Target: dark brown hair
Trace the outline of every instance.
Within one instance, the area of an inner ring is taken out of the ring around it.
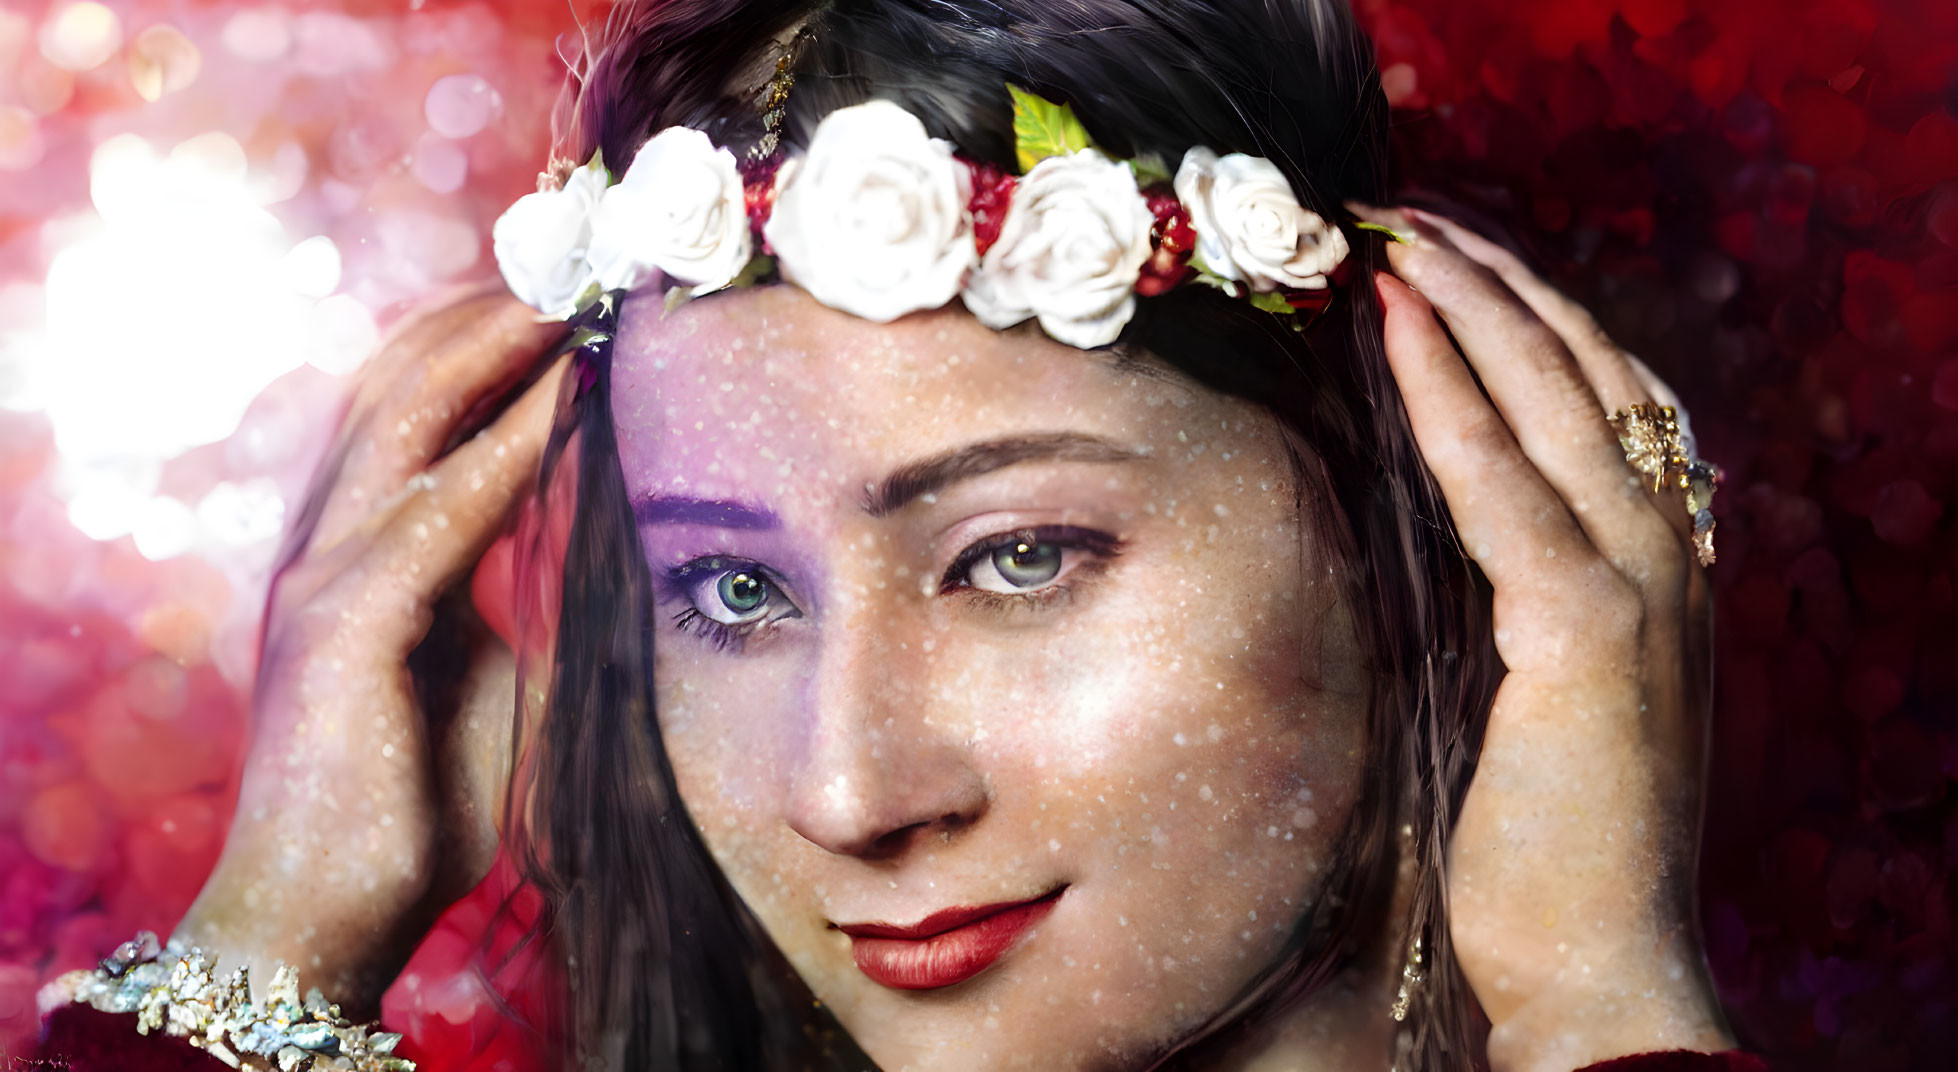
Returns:
[[[1387,115],[1369,45],[1342,0],[668,0],[624,7],[588,43],[560,113],[559,169],[592,155],[626,162],[644,139],[668,125],[694,125],[740,154],[762,134],[755,94],[794,37],[786,141],[801,142],[828,111],[874,98],[894,99],[970,157],[1014,167],[1008,82],[1072,106],[1096,141],[1120,158],[1152,153],[1173,164],[1191,145],[1268,157],[1284,171],[1306,208],[1342,220],[1341,199],[1384,200]],[[1156,1057],[1191,1065],[1240,1026],[1292,1007],[1388,929],[1423,947],[1426,981],[1415,990],[1395,1067],[1437,1070],[1471,1065],[1473,1004],[1454,965],[1445,915],[1443,851],[1500,669],[1490,639],[1488,588],[1458,548],[1444,504],[1416,448],[1384,355],[1372,271],[1384,261],[1376,236],[1351,229],[1354,273],[1334,304],[1305,330],[1203,287],[1186,287],[1143,302],[1116,347],[1154,356],[1206,387],[1265,405],[1299,445],[1295,464],[1322,513],[1301,519],[1328,539],[1371,680],[1364,785],[1326,885],[1277,961],[1203,1029]],[[573,497],[546,702],[534,716],[534,745],[513,786],[513,823],[530,880],[546,893],[572,985],[569,1011],[578,1057],[613,1069],[867,1067],[818,1011],[714,866],[677,795],[653,713],[651,585],[618,462],[609,393],[609,342],[585,345],[539,485]],[[1398,863],[1412,855],[1415,901],[1406,921],[1385,919]]]

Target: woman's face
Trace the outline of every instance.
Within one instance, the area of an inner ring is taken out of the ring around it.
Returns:
[[[659,721],[685,806],[727,877],[819,999],[882,1068],[1073,1067],[1120,1064],[1145,1056],[1209,1018],[1270,962],[1318,890],[1360,779],[1363,709],[1351,623],[1337,602],[1326,551],[1301,527],[1298,487],[1275,421],[1257,407],[1200,389],[1168,372],[1057,344],[1030,328],[995,333],[955,306],[881,326],[828,309],[789,286],[724,293],[661,315],[657,296],[628,305],[612,379],[623,466],[657,591],[656,686]]]

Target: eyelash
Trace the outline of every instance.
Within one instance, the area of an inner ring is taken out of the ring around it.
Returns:
[[[981,539],[960,552],[948,568],[940,584],[941,595],[963,590],[994,605],[1026,604],[1039,605],[1064,597],[1071,590],[1058,579],[1038,588],[1012,593],[991,592],[972,587],[967,578],[986,555],[1020,542],[1055,546],[1064,551],[1087,551],[1092,557],[1090,562],[1078,564],[1060,576],[1070,576],[1085,567],[1099,567],[1120,553],[1122,542],[1110,534],[1072,526],[1042,526],[999,533]]]
[[[707,617],[696,608],[690,605],[672,616],[676,626],[683,632],[689,632],[706,640],[720,650],[738,650],[746,641],[749,635],[761,627],[770,623],[771,619],[761,618],[749,623],[734,624],[718,622]]]
[[[1080,574],[1095,575],[1123,550],[1123,541],[1108,533],[1072,526],[1038,526],[997,533],[980,539],[961,551],[945,572],[938,589],[941,595],[959,593],[987,609],[1001,611],[1052,606],[1072,598],[1074,587],[1065,580]],[[698,585],[690,582],[703,573],[718,577],[734,571],[752,572],[763,579],[772,593],[784,590],[779,578],[760,564],[712,556],[691,561],[666,571],[664,579],[670,595],[688,603],[672,617],[676,628],[704,639],[722,651],[740,651],[752,636],[787,618],[801,617],[800,610],[738,623],[725,623],[709,617],[693,602]],[[971,572],[989,554],[1019,542],[1053,546],[1063,551],[1086,552],[1090,557],[1088,562],[1077,562],[1046,584],[1020,592],[998,592],[979,589],[969,583]]]
[[[757,563],[709,555],[666,570],[665,585],[670,597],[687,603],[672,617],[676,628],[704,639],[720,650],[738,651],[753,634],[783,619],[801,616],[798,608],[787,614],[761,616],[750,621],[734,623],[718,621],[702,612],[695,601],[696,578],[706,575],[706,579],[714,580],[733,572],[749,572],[760,578],[771,593],[783,591],[784,587],[776,575]]]

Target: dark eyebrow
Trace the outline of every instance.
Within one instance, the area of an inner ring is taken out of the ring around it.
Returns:
[[[1076,461],[1096,463],[1125,462],[1141,459],[1143,453],[1104,439],[1079,433],[1050,433],[1007,437],[973,444],[902,466],[868,489],[862,506],[873,517],[887,516],[914,500],[957,482],[1028,461]]]
[[[634,508],[636,521],[641,526],[661,524],[689,524],[736,529],[775,529],[780,527],[779,518],[772,512],[764,508],[733,501],[699,499],[681,496],[649,495],[637,501]]]

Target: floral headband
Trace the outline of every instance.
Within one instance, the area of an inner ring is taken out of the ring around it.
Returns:
[[[1136,296],[1154,296],[1189,281],[1209,284],[1271,312],[1288,315],[1323,308],[1350,248],[1341,230],[1300,205],[1283,173],[1268,159],[1195,147],[1186,153],[1173,179],[1155,158],[1117,161],[1096,148],[1070,109],[1011,86],[1019,175],[961,157],[901,107],[884,99],[838,110],[821,120],[804,154],[781,161],[764,152],[742,163],[698,129],[669,126],[644,143],[616,183],[599,157],[575,169],[561,187],[523,196],[497,220],[492,233],[496,260],[513,294],[549,317],[569,318],[604,294],[665,278],[669,304],[778,275],[828,306],[880,323],[959,298],[982,323],[999,330],[1032,318],[1057,341],[1085,349],[1113,342],[1133,315]]]

